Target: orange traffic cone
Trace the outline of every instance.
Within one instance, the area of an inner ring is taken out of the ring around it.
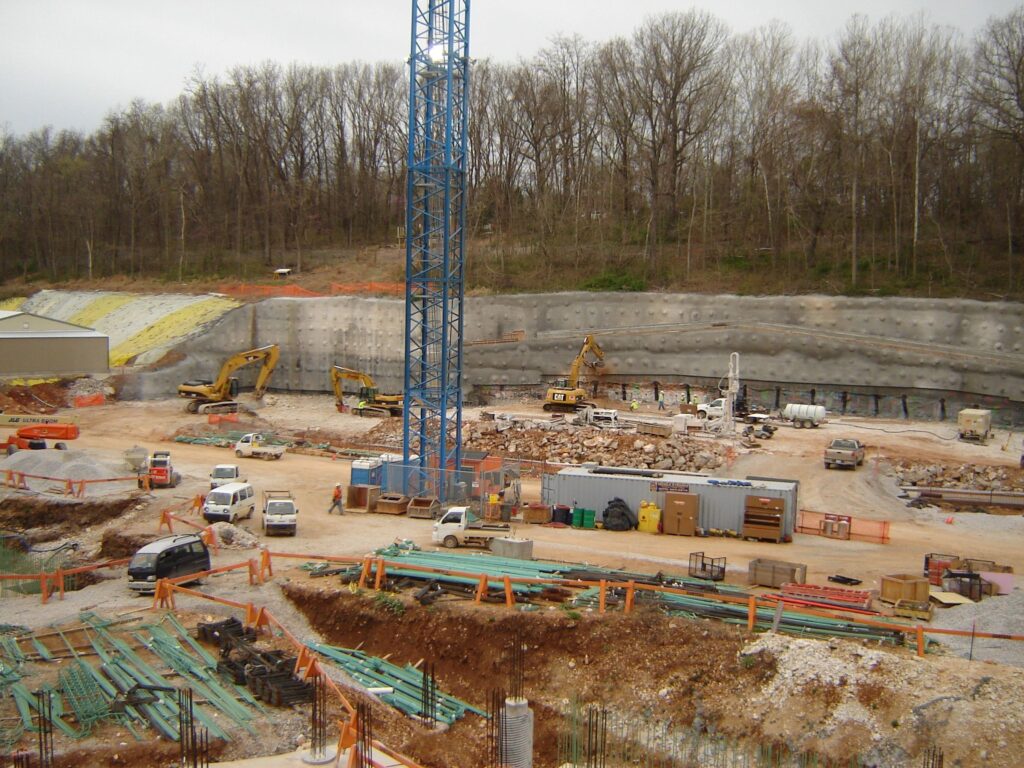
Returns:
[[[954,516],[950,516],[945,519],[945,523],[951,526],[954,522]]]

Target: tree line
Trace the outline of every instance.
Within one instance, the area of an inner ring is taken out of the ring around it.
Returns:
[[[781,22],[735,36],[714,16],[695,10],[649,17],[628,36],[599,43],[559,36],[535,56],[513,63],[478,60],[471,69],[467,224],[469,285],[497,290],[550,287],[643,288],[698,286],[717,277],[748,291],[811,288],[843,292],[1019,294],[1024,283],[1020,239],[1024,168],[1024,7],[988,21],[970,41],[919,16],[871,21],[855,14],[832,40],[799,42]],[[408,73],[401,63],[350,63],[328,68],[266,63],[211,77],[196,75],[173,104],[137,102],[111,113],[91,135],[43,128],[24,136],[0,133],[0,276],[58,280],[122,275],[173,278],[243,274],[257,266],[316,267],[348,248],[396,240],[404,227]]]

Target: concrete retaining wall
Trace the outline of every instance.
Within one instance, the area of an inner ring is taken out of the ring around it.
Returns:
[[[671,294],[611,294],[575,293],[467,298],[464,340],[495,340],[518,329],[526,332],[522,342],[469,345],[464,352],[466,386],[523,386],[565,374],[586,333],[594,333],[606,354],[602,376],[607,382],[632,381],[673,385],[700,381],[715,382],[727,372],[730,352],[740,352],[742,380],[767,388],[772,384],[820,389],[821,401],[844,391],[869,398],[873,392],[906,393],[933,401],[957,393],[1024,405],[1024,304],[922,299],[861,299],[823,296],[753,297]],[[329,366],[337,364],[370,372],[384,391],[399,391],[403,385],[404,307],[401,300],[339,297],[310,299],[275,298],[230,311],[204,333],[177,347],[186,359],[172,367],[140,374],[125,389],[133,397],[168,396],[187,378],[212,378],[226,356],[267,343],[280,343],[283,354],[270,389],[329,391]],[[252,386],[256,370],[239,371],[243,386]]]

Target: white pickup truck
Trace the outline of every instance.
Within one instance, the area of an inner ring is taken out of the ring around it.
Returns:
[[[433,526],[432,541],[437,544],[442,544],[447,548],[454,549],[461,545],[472,545],[488,547],[492,539],[511,536],[511,526],[507,523],[485,521],[475,517],[467,506],[450,507]]]
[[[290,491],[264,490],[262,496],[262,528],[265,534],[284,533],[295,536],[297,532],[297,523],[298,509]]]
[[[249,433],[244,435],[236,442],[234,450],[237,458],[249,457],[258,458],[267,460],[280,459],[285,451],[284,445],[271,445],[265,444],[263,435],[258,433]]]

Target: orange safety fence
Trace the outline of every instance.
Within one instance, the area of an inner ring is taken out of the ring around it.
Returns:
[[[103,405],[106,401],[105,395],[101,393],[96,393],[89,395],[81,395],[73,397],[73,406],[77,408]]]
[[[367,282],[335,283],[331,282],[330,291],[332,295],[352,295],[379,294],[395,296],[404,296],[406,288],[405,283],[387,282]]]
[[[2,484],[8,487],[20,490],[30,490],[26,480],[30,479],[47,481],[55,484],[43,490],[44,493],[51,493],[78,498],[84,498],[88,485],[117,482],[130,482],[137,483],[139,480],[138,476],[91,479],[72,479],[32,474],[13,470],[4,470]]]
[[[239,413],[228,413],[226,414],[208,414],[208,424],[218,424],[222,422],[239,422]]]
[[[890,525],[889,521],[867,520],[846,515],[840,515],[800,509],[795,532],[811,535],[817,535],[835,539],[864,541],[874,543],[886,544],[890,542]]]
[[[19,573],[0,574],[0,581],[10,582],[17,581],[39,581],[40,587],[41,602],[46,605],[50,596],[55,592],[59,593],[59,598],[63,599],[66,588],[65,579],[70,576],[106,568],[118,567],[127,564],[131,558],[121,558],[90,565],[67,569],[59,568],[51,572],[43,571],[31,574]]]
[[[231,296],[242,297],[272,297],[277,296],[303,298],[324,296],[324,294],[294,285],[262,285],[238,283],[232,284],[223,284],[218,287],[218,292]]]
[[[644,584],[612,582],[605,580],[596,581],[498,576],[417,565],[368,555],[361,559],[362,566],[358,587],[367,588],[372,576],[375,589],[382,589],[386,584],[386,571],[389,566],[400,570],[439,574],[475,580],[478,584],[475,601],[480,602],[490,582],[502,582],[508,608],[516,607],[511,584],[528,584],[572,588],[588,588],[595,587],[599,589],[599,613],[606,613],[606,593],[610,587],[625,587],[627,592],[623,607],[626,614],[632,611],[637,590],[688,596],[695,596],[714,601],[744,604],[748,606],[748,627],[752,630],[756,621],[757,608],[777,608],[776,603],[752,596],[739,596],[708,593],[703,591]],[[1024,635],[978,632],[898,624],[848,616],[843,620],[862,625],[916,635],[919,655],[924,655],[924,636],[933,634],[955,636],[1024,641]],[[265,550],[262,555],[261,575],[272,574],[272,557],[283,557],[332,562],[359,562],[359,558],[271,552]],[[834,618],[834,614],[823,610],[793,607],[791,612],[805,615]]]
[[[358,739],[357,711],[334,680],[324,670],[317,656],[265,607],[258,607],[251,603],[241,603],[221,598],[181,586],[178,582],[196,579],[197,574],[170,580],[165,579],[157,582],[154,607],[174,608],[173,596],[176,592],[236,608],[245,611],[245,624],[258,632],[278,630],[297,652],[294,674],[308,680],[319,676],[339,702],[346,717],[337,721],[339,732],[335,765],[339,765],[344,752],[348,750],[347,768],[355,768],[362,765],[378,767],[399,765],[408,768],[423,768],[419,763],[376,740],[371,741],[373,753],[388,757],[390,762],[379,762],[370,755],[359,755],[358,750],[349,748],[356,746]],[[200,574],[200,576],[248,567],[252,584],[255,561],[244,562]]]
[[[172,523],[173,521],[177,521],[185,525],[200,531],[200,536],[204,542],[215,554],[219,552],[219,542],[215,531],[211,525],[202,525],[174,514],[170,507],[161,511],[158,526],[158,533],[165,525],[169,533],[174,533]],[[192,502],[192,506],[189,507],[189,511],[194,510],[196,502],[200,497],[196,497]]]

